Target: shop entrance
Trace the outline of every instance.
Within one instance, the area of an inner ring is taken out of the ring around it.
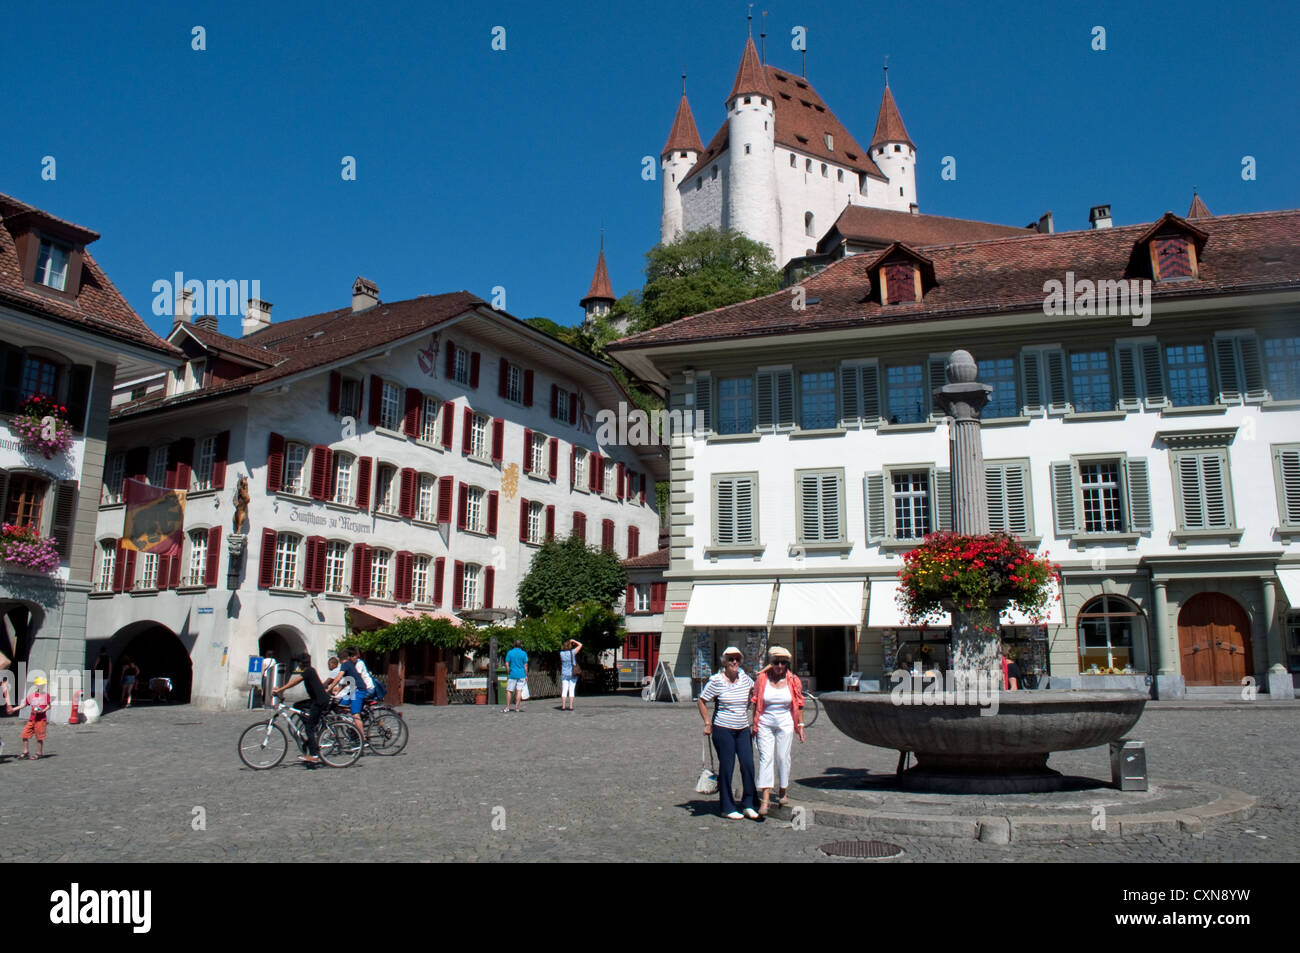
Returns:
[[[808,676],[813,679],[812,689],[818,691],[840,691],[843,687],[843,680],[848,674],[848,655],[850,648],[850,630],[842,626],[820,626],[816,627],[797,627],[795,631],[796,653],[795,670],[801,677]]]
[[[1254,672],[1250,641],[1250,626],[1247,614],[1236,601],[1221,593],[1201,593],[1188,600],[1179,611],[1178,622],[1182,673],[1188,686],[1239,686],[1247,675]]]

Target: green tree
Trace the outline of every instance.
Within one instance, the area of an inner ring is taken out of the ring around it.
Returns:
[[[647,253],[646,281],[641,293],[641,306],[647,327],[656,327],[680,318],[775,292],[780,287],[780,276],[771,251],[765,244],[751,240],[739,232],[723,231],[711,227],[698,231],[685,233],[674,242],[657,245]]]
[[[616,554],[589,547],[575,535],[562,540],[553,540],[544,544],[535,555],[527,574],[520,582],[518,592],[520,610],[525,616],[537,618],[556,610],[567,610],[581,603],[591,602],[610,608],[626,588],[626,572]]]

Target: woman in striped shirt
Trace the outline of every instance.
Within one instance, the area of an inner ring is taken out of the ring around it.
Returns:
[[[723,653],[724,665],[721,671],[711,676],[697,700],[699,711],[705,723],[704,734],[710,735],[719,758],[718,782],[721,799],[721,813],[729,819],[759,819],[754,804],[756,793],[749,713],[754,681],[739,667],[743,656],[738,649],[729,646]],[[733,799],[732,780],[734,764],[739,759],[743,790],[742,801],[738,808]],[[716,699],[715,710],[711,719],[707,703]]]

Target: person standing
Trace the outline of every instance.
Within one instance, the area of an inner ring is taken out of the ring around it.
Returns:
[[[306,754],[300,757],[300,761],[312,766],[320,764],[318,734],[321,721],[331,703],[330,695],[325,689],[315,669],[311,665],[310,654],[304,654],[294,657],[295,673],[285,684],[272,690],[272,695],[281,696],[289,689],[301,683],[305,686],[311,703],[306,728]]]
[[[22,749],[19,759],[29,759],[29,740],[35,736],[37,743],[37,754],[30,760],[39,760],[43,755],[43,747],[48,725],[48,713],[51,701],[49,693],[43,690],[48,681],[43,677],[39,676],[34,679],[34,687],[19,707],[28,707],[29,715],[28,720],[21,733]],[[11,706],[6,709],[10,715],[19,709]]]
[[[758,812],[762,817],[769,813],[772,788],[778,786],[778,804],[786,806],[791,762],[792,737],[797,735],[802,744],[805,739],[803,717],[804,702],[800,678],[790,671],[791,653],[778,645],[769,652],[769,665],[759,674],[754,692],[755,702],[754,728],[756,733],[759,758],[757,784],[762,796]]]
[[[739,649],[729,646],[723,653],[723,669],[709,677],[697,701],[698,709],[705,723],[704,734],[710,736],[719,758],[718,783],[721,801],[721,814],[729,819],[758,819],[759,815],[754,809],[755,785],[751,735],[748,711],[755,683],[740,667],[742,655]],[[739,761],[742,783],[742,800],[739,806],[735,803],[732,790],[732,778],[735,761]],[[712,720],[706,704],[716,699]]]
[[[573,711],[573,706],[578,678],[577,652],[583,648],[582,643],[575,639],[569,639],[564,644],[564,649],[560,652],[562,700],[561,710]]]
[[[133,693],[139,674],[139,667],[133,662],[129,656],[122,656],[122,666],[121,702],[124,707],[130,707]]]
[[[522,648],[520,640],[515,640],[512,649],[506,654],[506,662],[508,667],[507,696],[505,712],[510,710],[510,696],[514,695],[515,712],[522,712],[522,701],[525,696],[527,681],[528,655]]]

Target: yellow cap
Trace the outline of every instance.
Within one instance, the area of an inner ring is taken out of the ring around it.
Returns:
[[[38,676],[34,680],[34,685],[39,686],[43,686],[48,682],[44,677]]]

